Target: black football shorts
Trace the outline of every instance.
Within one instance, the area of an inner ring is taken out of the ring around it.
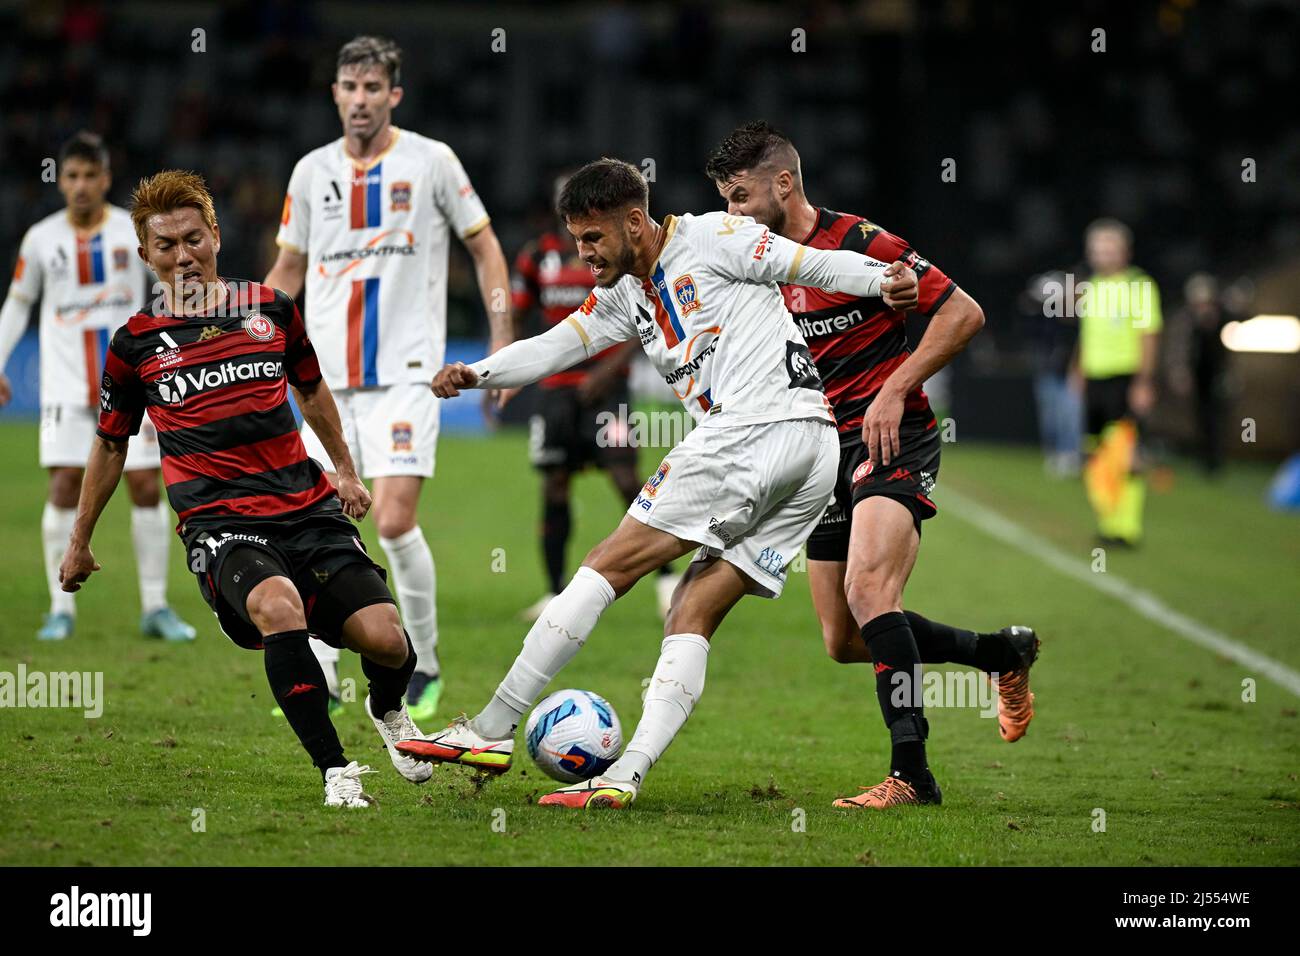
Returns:
[[[918,535],[921,530],[921,522],[934,516],[938,510],[929,496],[936,482],[940,463],[941,440],[937,423],[931,412],[915,415],[905,413],[900,425],[900,451],[886,467],[871,461],[859,431],[841,435],[840,465],[833,499],[807,542],[806,555],[809,560],[847,561],[853,510],[857,503],[871,496],[892,497],[910,510]]]
[[[334,647],[341,646],[343,624],[352,613],[373,603],[395,603],[386,585],[386,572],[371,560],[351,521],[344,516],[336,498],[305,511],[280,518],[205,518],[187,523],[183,533],[188,565],[195,574],[204,599],[215,612],[223,632],[240,647],[253,650],[262,647],[262,637],[247,613],[247,598],[256,585],[273,575],[290,578],[303,601],[309,633]]]
[[[628,442],[626,414],[631,405],[627,383],[620,383],[593,404],[582,403],[577,387],[541,388],[538,411],[531,417],[529,444],[531,462],[537,469],[561,468],[576,472],[591,463],[603,469],[620,462],[637,463],[637,449]]]

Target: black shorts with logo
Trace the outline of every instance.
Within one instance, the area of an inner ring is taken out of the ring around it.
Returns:
[[[929,497],[937,478],[940,462],[941,440],[937,423],[932,413],[927,411],[921,414],[905,413],[900,425],[900,451],[887,466],[879,466],[870,460],[859,430],[841,436],[840,465],[833,499],[807,542],[806,555],[809,560],[847,561],[853,510],[857,503],[871,496],[893,497],[910,510],[918,535],[921,530],[921,522],[934,516],[938,509]]]
[[[196,576],[203,597],[216,614],[223,632],[241,648],[259,649],[263,639],[246,611],[247,596],[259,582],[273,576],[289,577],[302,599],[310,634],[333,646],[341,646],[343,622],[358,609],[376,603],[395,603],[386,585],[386,572],[371,559],[337,498],[333,498],[300,512],[265,518],[202,517],[187,522],[181,532],[187,563]]]
[[[620,382],[596,402],[589,404],[582,402],[577,387],[541,388],[538,411],[530,419],[529,451],[532,464],[539,469],[558,467],[577,472],[590,463],[602,468],[621,462],[636,463],[638,450],[628,442],[626,415],[630,407],[630,395],[626,382]]]

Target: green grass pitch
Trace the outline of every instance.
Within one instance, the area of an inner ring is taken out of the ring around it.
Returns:
[[[78,633],[63,646],[44,646],[32,638],[47,603],[39,553],[39,516],[46,477],[36,466],[36,426],[0,424],[0,671],[103,671],[106,702],[102,718],[56,709],[0,709],[0,864],[323,865],[335,864],[1294,865],[1300,862],[1300,700],[1283,688],[1140,617],[1131,609],[991,538],[949,509],[928,524],[907,604],[938,620],[983,629],[1024,622],[1039,628],[1045,647],[1033,678],[1038,714],[1026,738],[1009,746],[974,709],[931,708],[930,760],[945,792],[945,805],[871,816],[834,810],[830,801],[882,778],[889,753],[868,668],[835,664],[825,656],[803,573],[793,572],[784,599],[742,601],[716,637],[702,703],[630,812],[581,814],[533,805],[552,784],[522,755],[509,775],[488,781],[446,766],[418,789],[397,777],[357,701],[335,720],[349,755],[380,771],[366,781],[379,806],[366,813],[322,808],[319,778],[283,722],[272,720],[260,655],[238,650],[220,635],[175,545],[170,592],[174,606],[201,631],[193,646],[168,646],[141,638],[127,508],[119,492],[103,519],[93,547],[104,568],[78,597]],[[437,561],[445,716],[480,708],[512,659],[526,630],[513,616],[543,589],[536,533],[539,492],[519,433],[483,440],[445,437],[421,515]],[[1149,503],[1149,545],[1138,553],[1109,555],[1107,572],[1155,594],[1168,605],[1293,668],[1300,668],[1296,609],[1300,588],[1300,519],[1271,514],[1261,502],[1267,471],[1239,466],[1218,486],[1186,473]],[[1090,558],[1089,522],[1079,483],[1047,480],[1033,451],[948,445],[935,500],[950,486],[1085,561]],[[594,689],[613,702],[630,736],[662,633],[648,582],[615,604],[557,685]],[[622,510],[604,477],[589,473],[577,481],[573,562],[615,525]],[[345,654],[342,673],[364,687],[356,657]],[[1243,701],[1243,678],[1258,676],[1254,702]],[[364,538],[382,559],[369,523]]]

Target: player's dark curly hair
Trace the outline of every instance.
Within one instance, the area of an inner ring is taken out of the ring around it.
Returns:
[[[376,66],[380,67],[386,72],[392,88],[400,85],[400,74],[402,51],[393,40],[383,37],[362,35],[354,38],[340,48],[335,70],[353,66],[367,67]]]
[[[621,160],[605,157],[588,164],[573,174],[561,190],[556,206],[557,214],[564,220],[582,216],[599,215],[634,205],[648,213],[648,182],[636,167]]]
[[[79,158],[107,169],[109,165],[109,153],[101,137],[94,133],[82,130],[76,133],[61,145],[58,158],[60,166],[70,158]]]
[[[799,176],[798,155],[788,137],[765,121],[760,120],[751,122],[739,127],[726,136],[709,157],[705,167],[706,174],[715,182],[726,183],[742,172],[757,170],[768,165],[788,170]]]

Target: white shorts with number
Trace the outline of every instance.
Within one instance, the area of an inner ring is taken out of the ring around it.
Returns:
[[[671,450],[628,509],[630,515],[648,525],[702,545],[695,560],[720,557],[736,567],[752,581],[749,593],[772,598],[781,595],[790,561],[807,540],[832,498],[840,454],[836,429],[827,422],[808,419],[726,427],[699,426]]]
[[[39,459],[41,468],[69,467],[85,468],[95,436],[99,418],[98,409],[89,407],[51,405],[42,407],[39,436]],[[138,434],[130,438],[124,470],[130,471],[160,468],[160,453],[156,430],[146,414]]]
[[[433,476],[440,415],[439,400],[425,383],[393,385],[374,389],[346,389],[332,392],[339,410],[343,433],[359,475],[365,479],[404,475],[427,477]],[[329,472],[335,471],[332,461],[319,439],[304,421],[301,434],[308,455],[316,460]]]

